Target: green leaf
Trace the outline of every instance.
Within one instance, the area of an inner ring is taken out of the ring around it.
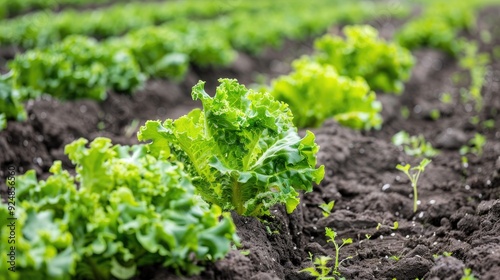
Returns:
[[[127,267],[122,265],[114,258],[112,258],[111,263],[111,274],[115,277],[119,279],[129,279],[133,277],[136,273],[137,269],[135,263],[133,266]]]
[[[409,164],[407,164],[403,166],[399,164],[396,166],[396,170],[397,169],[405,173],[408,173],[411,167],[411,165]]]
[[[299,271],[300,272],[308,272],[311,276],[316,277],[318,277],[322,275],[315,269],[317,268],[311,267],[307,267],[309,268],[305,268]]]

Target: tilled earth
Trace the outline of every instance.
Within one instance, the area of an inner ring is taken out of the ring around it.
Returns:
[[[340,238],[352,238],[354,242],[341,250],[340,259],[351,258],[342,263],[340,271],[346,279],[460,279],[464,268],[470,268],[479,279],[498,279],[500,272],[500,120],[500,59],[493,57],[483,89],[484,108],[478,115],[471,105],[460,102],[460,88],[469,84],[456,60],[438,51],[423,49],[414,53],[418,62],[402,96],[379,95],[384,107],[384,126],[380,131],[358,132],[340,126],[333,121],[327,121],[321,128],[313,129],[320,148],[317,160],[326,167],[325,180],[310,193],[303,195],[302,203],[293,214],[287,215],[282,206],[276,207],[272,216],[261,220],[233,215],[243,247],[249,254],[234,250],[224,259],[208,266],[202,275],[186,279],[314,279],[299,270],[312,265],[307,254],[334,256],[333,244],[326,242],[324,227],[332,227]],[[46,98],[28,103],[29,120],[23,123],[9,122],[8,128],[0,134],[0,166],[15,164],[23,174],[27,169],[35,169],[42,178],[48,176],[48,169],[54,160],[62,160],[66,168],[73,168],[63,152],[64,145],[80,137],[92,139],[98,136],[111,137],[116,144],[136,144],[135,131],[148,119],[176,118],[200,105],[189,98],[190,89],[199,79],[207,80],[207,91],[213,92],[217,77],[234,77],[247,86],[258,79],[259,73],[272,77],[289,72],[290,60],[311,51],[311,40],[304,43],[288,42],[278,51],[269,50],[256,58],[241,54],[231,67],[224,69],[192,69],[184,83],[178,84],[162,80],[149,81],[144,90],[132,96],[120,95],[111,92],[106,102],[83,101],[63,102]],[[409,180],[394,167],[399,163],[418,164],[419,160],[408,156],[399,148],[391,144],[391,136],[402,129],[413,135],[421,134],[441,151],[427,168],[419,181],[419,204],[417,213],[413,213],[413,199]],[[482,11],[478,25],[479,30],[489,30],[494,40],[488,44],[481,43],[481,51],[492,53],[500,42],[498,8]],[[488,139],[481,156],[469,155],[468,167],[463,165],[459,151],[477,131]],[[181,279],[169,270],[153,267],[144,270],[137,279]],[[493,119],[496,127],[490,128],[471,124],[470,119],[476,115],[482,120]],[[319,205],[334,200],[335,206],[330,217],[324,217]],[[451,104],[440,103],[440,94],[445,92],[454,96]],[[409,108],[410,114],[406,120],[399,113],[403,107]],[[441,117],[434,121],[431,117],[431,110],[439,110]],[[451,78],[457,74],[465,78],[457,82]],[[391,228],[396,220],[400,224],[396,230]],[[471,39],[478,34],[464,34]],[[452,256],[443,256],[446,251]]]

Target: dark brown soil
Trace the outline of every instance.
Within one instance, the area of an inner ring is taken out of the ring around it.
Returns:
[[[467,80],[454,84],[451,78],[454,73],[461,72],[456,60],[438,51],[424,49],[415,52],[418,62],[402,96],[380,95],[385,122],[381,131],[357,132],[340,126],[333,121],[327,121],[323,127],[313,130],[320,148],[317,160],[327,168],[325,179],[312,193],[304,194],[300,206],[289,216],[280,205],[272,211],[273,216],[260,220],[233,215],[244,250],[250,250],[248,255],[234,250],[224,259],[210,265],[200,276],[187,278],[177,277],[169,271],[155,267],[144,270],[137,279],[264,279],[315,279],[298,270],[312,265],[307,254],[334,256],[333,244],[325,242],[324,227],[332,227],[340,238],[352,238],[354,242],[341,250],[340,258],[353,257],[341,264],[340,271],[346,279],[460,279],[464,268],[470,268],[479,279],[498,279],[500,271],[500,119],[497,114],[500,110],[500,62],[497,57],[492,62],[483,92],[485,107],[479,115],[481,120],[492,119],[496,121],[494,129],[470,124],[470,118],[475,115],[471,105],[461,104],[459,89]],[[0,134],[0,163],[2,167],[12,164],[18,166],[21,173],[32,167],[44,177],[53,160],[63,160],[67,168],[72,167],[62,152],[64,145],[79,137],[94,138],[98,136],[109,136],[115,143],[136,144],[135,133],[145,120],[180,116],[199,104],[190,100],[190,87],[200,79],[207,79],[207,91],[212,92],[218,77],[235,77],[245,84],[255,82],[257,72],[275,76],[288,71],[290,59],[311,51],[310,41],[303,44],[287,42],[283,51],[268,51],[256,58],[241,54],[236,63],[227,69],[194,69],[182,84],[159,80],[149,81],[144,90],[131,97],[111,93],[107,101],[101,104],[91,101],[62,102],[46,99],[28,103],[29,119],[26,123],[9,122],[8,128]],[[412,190],[408,179],[394,167],[399,163],[417,164],[419,160],[409,157],[391,143],[390,138],[401,129],[413,134],[423,134],[433,145],[441,148],[441,152],[427,168],[419,183],[419,210],[413,214]],[[463,167],[458,149],[477,132],[484,134],[488,138],[482,156],[469,155],[469,167]],[[498,26],[500,9],[485,9],[480,17],[479,28],[492,30]],[[335,200],[335,209],[329,217],[323,217],[319,204]],[[491,43],[481,45],[482,51],[491,52],[500,42],[500,36],[496,35]],[[450,92],[454,98],[452,104],[444,104],[438,100],[442,92]],[[399,114],[403,105],[410,109],[411,113],[406,121]],[[430,119],[430,112],[437,108],[442,116],[436,120]],[[394,221],[399,221],[399,229],[391,229]],[[451,252],[451,256],[442,256],[444,252]],[[138,126],[131,125],[136,118]]]

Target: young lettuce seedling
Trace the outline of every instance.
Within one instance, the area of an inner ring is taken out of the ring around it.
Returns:
[[[336,253],[335,256],[335,263],[333,271],[334,274],[340,276],[340,273],[338,272],[338,268],[341,263],[346,260],[352,258],[351,256],[350,256],[345,259],[341,261],[339,261],[339,257],[340,249],[344,246],[352,243],[353,242],[351,238],[343,239],[342,238],[342,243],[339,245],[335,240],[337,233],[333,230],[331,228],[325,227],[326,234],[325,232],[325,235],[330,239],[326,241],[328,242],[332,242],[334,244]]]
[[[397,146],[403,146],[404,152],[410,156],[419,157],[433,157],[439,154],[439,150],[434,148],[431,143],[426,141],[423,135],[414,136],[410,136],[406,131],[401,131],[397,133],[392,137],[392,143]]]
[[[314,266],[313,267],[309,267],[301,270],[298,272],[308,272],[311,276],[316,277],[317,280],[335,280],[335,277],[331,276],[329,276],[332,271],[332,268],[327,266],[328,262],[332,260],[332,258],[327,256],[323,256],[317,257],[313,260],[313,256],[309,251],[309,259],[313,262]]]
[[[323,215],[324,217],[328,217],[331,213],[331,211],[333,208],[335,204],[335,201],[330,201],[332,202],[320,204],[318,207],[323,210]]]
[[[420,176],[422,172],[424,172],[425,168],[431,161],[430,159],[424,158],[420,163],[419,165],[412,168],[410,164],[406,164],[405,166],[398,164],[396,168],[406,174],[408,177],[410,179],[414,194],[414,206],[413,208],[415,213],[417,210],[417,203],[418,199],[417,184]]]
[[[469,145],[465,145],[460,148],[460,154],[463,155],[470,153],[476,154],[477,156],[481,156],[483,152],[483,148],[486,143],[486,137],[480,133],[476,133],[473,138],[469,141]]]
[[[393,227],[390,228],[393,230],[397,230],[399,228],[399,224],[396,220],[395,222],[394,220]]]
[[[464,274],[461,279],[462,280],[477,280],[477,279],[474,275],[473,273],[472,275],[472,270],[470,268],[466,268],[463,270]]]
[[[308,272],[311,276],[315,276],[317,280],[335,280],[336,278],[342,276],[338,270],[340,264],[344,261],[353,258],[350,256],[343,260],[339,261],[339,257],[340,249],[344,246],[352,243],[352,238],[343,239],[341,244],[337,243],[335,240],[337,233],[330,228],[326,227],[325,230],[325,235],[329,238],[326,242],[331,242],[334,244],[336,253],[335,258],[334,267],[332,268],[327,266],[327,263],[333,259],[327,256],[323,256],[317,257],[313,260],[313,256],[309,251],[309,258],[313,263],[315,267],[309,267],[301,270],[298,272]]]

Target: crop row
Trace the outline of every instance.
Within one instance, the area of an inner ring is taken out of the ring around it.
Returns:
[[[313,20],[311,28],[325,29],[325,25],[320,22],[327,20],[331,23],[340,20],[350,21],[363,19],[377,15],[378,11],[382,9],[382,5],[362,2],[350,3],[343,3],[337,0],[316,0],[307,2],[295,0],[291,1],[269,1],[257,0],[252,2],[246,1],[241,1],[226,3],[228,1],[176,1],[161,3],[140,3],[118,4],[110,7],[92,11],[84,11],[66,10],[60,13],[46,12],[40,12],[5,21],[0,24],[0,45],[14,45],[26,48],[42,47],[61,40],[70,35],[85,35],[102,39],[107,37],[121,35],[128,31],[153,25],[157,25],[178,19],[188,19],[193,20],[220,17],[220,21],[230,25],[248,25],[248,21],[255,22],[259,26],[273,29],[280,26],[282,31],[286,31],[285,25],[292,24],[288,28],[292,30],[296,17],[309,17],[309,21]],[[269,32],[264,29],[255,28],[252,32]],[[264,18],[270,21],[266,26],[261,20]],[[303,18],[298,18],[298,22],[306,20]],[[221,16],[230,15],[229,19]]]
[[[313,127],[320,126],[325,119],[332,117],[343,125],[357,129],[381,128],[382,120],[380,114],[381,106],[372,90],[398,94],[402,92],[404,83],[410,76],[411,70],[414,64],[414,58],[408,50],[395,43],[388,42],[378,37],[378,31],[372,27],[366,26],[348,26],[344,27],[345,39],[339,36],[325,35],[315,41],[315,52],[309,56],[305,56],[293,62],[293,72],[288,75],[280,77],[272,82],[269,90],[275,98],[288,104],[294,115],[294,123],[299,127]]]
[[[287,212],[291,213],[299,204],[299,191],[312,191],[312,182],[320,183],[324,175],[324,166],[316,168],[316,154],[319,148],[312,133],[308,132],[303,139],[299,136],[290,111],[284,103],[274,100],[270,94],[249,90],[235,80],[221,79],[214,97],[210,97],[204,90],[201,82],[193,88],[192,97],[202,101],[203,110],[195,109],[177,120],[149,121],[142,127],[138,136],[139,140],[151,140],[149,145],[112,146],[109,139],[97,138],[87,147],[87,140],[81,139],[66,146],[65,152],[76,166],[76,177],[61,168],[61,162],[55,162],[51,169],[52,175],[44,181],[38,181],[33,170],[20,177],[8,176],[8,201],[21,201],[11,208],[0,202],[0,218],[17,217],[16,223],[11,230],[7,226],[0,227],[0,237],[6,241],[10,235],[16,235],[16,273],[8,271],[9,254],[0,255],[0,276],[6,279],[25,279],[34,274],[39,279],[70,279],[76,275],[81,279],[129,279],[137,274],[141,267],[159,264],[184,274],[198,274],[204,262],[217,260],[225,256],[233,244],[239,243],[234,224],[228,211],[233,210],[242,215],[251,216],[269,215],[271,207],[278,203],[286,205]],[[0,249],[9,253],[8,242],[1,242]]]
[[[0,80],[0,114],[4,114],[4,118],[22,120],[25,116],[22,102],[47,93],[62,99],[89,98],[100,100],[106,98],[106,91],[110,89],[120,92],[132,92],[142,85],[146,77],[156,77],[182,79],[190,64],[205,65],[227,65],[235,59],[235,50],[257,53],[267,46],[279,46],[285,38],[300,39],[323,31],[334,22],[345,21],[358,21],[375,16],[379,13],[372,5],[365,6],[358,3],[342,4],[320,9],[325,0],[319,0],[306,6],[299,1],[293,5],[285,7],[257,1],[264,9],[260,10],[255,7],[236,9],[229,14],[220,18],[191,21],[176,20],[157,26],[150,26],[139,28],[120,37],[112,37],[99,42],[90,37],[72,35],[59,42],[54,38],[64,37],[57,31],[46,30],[44,35],[36,34],[30,42],[39,42],[38,38],[46,38],[47,47],[31,50],[17,56],[9,65],[11,71]],[[130,11],[135,11],[139,6],[131,6]],[[200,10],[183,8],[193,13]],[[302,13],[307,6],[310,12]]]
[[[93,4],[102,4],[119,1],[130,1],[128,0],[59,0],[55,1],[49,0],[0,0],[0,19],[11,17],[27,12],[43,9],[54,9],[58,8],[62,6],[67,7],[69,6],[74,7],[83,6]]]
[[[203,81],[193,87],[192,98],[202,102],[203,109],[196,109],[175,120],[149,121],[139,130],[138,139],[150,143],[145,145],[113,146],[108,138],[96,138],[87,148],[87,140],[80,139],[67,146],[64,151],[76,166],[76,176],[62,169],[60,161],[53,164],[51,177],[38,181],[33,170],[20,177],[12,175],[7,178],[7,204],[0,203],[0,218],[5,221],[13,217],[17,219],[14,226],[0,226],[0,239],[7,240],[13,235],[17,237],[14,253],[17,264],[15,275],[8,270],[12,249],[5,241],[1,243],[0,272],[2,278],[69,279],[76,277],[83,279],[131,279],[145,266],[162,265],[182,274],[198,274],[205,263],[223,258],[231,248],[231,244],[240,244],[229,211],[246,216],[266,216],[274,205],[283,204],[289,214],[299,205],[299,191],[312,192],[312,183],[319,184],[325,174],[324,166],[317,166],[315,135],[308,131],[302,139],[298,134],[297,126],[319,126],[325,118],[333,117],[343,124],[356,128],[372,128],[381,125],[380,108],[373,90],[400,94],[414,62],[408,50],[395,43],[380,39],[376,30],[368,26],[350,26],[343,29],[345,37],[326,35],[316,41],[314,53],[295,61],[292,73],[274,80],[268,90],[252,91],[234,80],[222,79],[213,97],[205,92]],[[71,36],[46,48],[26,52],[11,63],[12,70],[0,86],[0,94],[6,93],[2,110],[15,108],[12,104],[24,98],[34,98],[46,92],[61,98],[104,98],[107,89],[133,92],[147,76],[180,77],[190,62],[201,65],[230,63],[237,40],[223,36],[202,36],[206,34],[225,34],[222,22],[205,21],[196,25],[176,24],[138,29],[123,36],[99,42],[89,37]],[[428,162],[424,160],[419,167],[398,166],[412,181],[416,208],[416,189],[418,177]],[[335,245],[337,254],[333,273],[338,272],[338,250],[353,240],[345,239],[340,245],[335,242],[336,233],[327,228],[327,236]],[[332,269],[327,267],[328,258],[320,258],[314,265],[322,265],[322,274],[329,274]],[[305,36],[291,28],[280,30],[287,36]],[[302,32],[310,32],[316,25],[303,24]],[[304,269],[313,275],[321,276],[316,269]],[[259,49],[267,41],[255,41]],[[469,44],[469,52],[474,54],[478,51]],[[420,168],[416,176],[408,172]]]

